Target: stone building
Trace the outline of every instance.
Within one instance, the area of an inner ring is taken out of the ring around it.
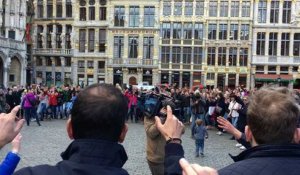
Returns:
[[[0,0],[0,22],[1,26],[0,31],[0,85],[6,87],[10,87],[16,85],[25,85],[26,81],[26,64],[27,66],[26,57],[26,45],[24,41],[25,28],[26,24],[26,0],[13,1],[5,0]]]
[[[251,76],[252,78],[251,87],[259,87],[265,84],[272,83],[291,87],[292,89],[294,83],[294,88],[300,88],[300,14],[300,2],[293,0],[260,0],[254,2],[254,10],[255,10],[253,30],[253,46],[252,71]]]
[[[34,30],[33,35],[33,71],[34,83],[41,84],[39,83],[45,84],[49,86],[54,85],[58,86],[64,83],[73,83],[72,72],[73,74],[74,64],[72,58],[74,53],[73,49],[75,44],[72,40],[73,27],[74,17],[74,2],[71,0],[35,0],[34,3],[35,9],[35,13],[33,29]]]

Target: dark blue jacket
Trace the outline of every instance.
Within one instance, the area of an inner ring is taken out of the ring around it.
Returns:
[[[219,175],[300,175],[300,145],[296,144],[290,144],[288,145],[263,145],[254,147],[244,151],[236,157],[231,157],[236,162],[220,170],[219,171]]]
[[[39,165],[41,166],[23,168],[15,173],[17,175],[128,175],[127,171],[122,168],[128,158],[123,146],[115,142],[111,142],[102,140],[74,140],[69,146],[65,152],[61,154],[63,160],[54,166],[46,165]]]
[[[13,174],[13,173],[17,166],[20,160],[20,158],[17,154],[10,152],[9,152],[6,157],[5,159],[0,166],[0,175],[9,175]]]

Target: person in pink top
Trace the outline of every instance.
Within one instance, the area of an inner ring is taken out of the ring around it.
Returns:
[[[134,115],[134,119],[137,124],[138,120],[138,117],[137,119],[136,111],[138,96],[138,92],[136,90],[132,90],[132,88],[129,88],[129,89],[125,91],[125,96],[127,97],[128,101],[128,114],[126,120],[128,121],[130,115],[131,122],[133,122],[133,117]]]

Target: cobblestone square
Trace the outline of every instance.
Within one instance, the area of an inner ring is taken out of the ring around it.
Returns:
[[[28,166],[33,166],[41,164],[49,164],[54,165],[61,160],[60,153],[63,152],[71,141],[67,136],[65,128],[66,120],[54,120],[50,121],[46,121],[42,122],[42,126],[38,127],[36,123],[32,122],[30,127],[24,126],[22,133],[23,137],[22,140],[22,145],[20,154],[21,156],[21,161],[19,164],[17,169]],[[186,127],[186,131],[182,139],[185,152],[185,156],[190,162],[197,163],[201,165],[210,166],[219,169],[233,162],[228,154],[236,155],[241,151],[235,147],[236,142],[228,139],[231,137],[227,134],[220,136],[216,135],[216,130],[209,131],[209,138],[205,143],[205,157],[201,158],[195,158],[194,153],[195,146],[194,145],[194,141],[190,137],[190,129]],[[131,175],[141,175],[150,174],[146,160],[145,145],[146,140],[143,124],[133,124],[129,123],[129,130],[124,144],[123,144],[127,152],[129,158],[124,167]],[[8,145],[0,151],[0,159],[2,160],[11,147]]]

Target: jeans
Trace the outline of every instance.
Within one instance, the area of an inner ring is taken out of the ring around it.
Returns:
[[[190,107],[185,107],[183,108],[184,112],[184,118],[185,122],[189,122],[190,120],[191,115],[190,114]]]
[[[132,122],[133,120],[133,116],[134,114],[135,122],[137,122],[138,118],[137,120],[136,109],[136,105],[131,105],[131,106],[128,112],[127,121],[129,117],[129,115]]]
[[[64,110],[63,109],[63,105],[59,105],[55,108],[57,108],[56,115],[57,117],[58,115],[58,113],[60,113],[60,117],[63,118]]]
[[[192,114],[192,118],[191,131],[192,136],[193,136],[193,132],[196,125],[196,120],[198,119],[202,119],[200,120],[204,121],[204,114]]]
[[[195,141],[196,149],[195,154],[196,152],[196,156],[199,156],[199,151],[201,155],[202,154],[204,153],[204,139],[196,139]]]
[[[44,113],[45,115],[47,113],[46,109],[47,111],[47,107],[46,103],[40,103],[37,110],[37,114],[42,121],[44,117]]]
[[[237,125],[238,117],[232,117],[232,124],[236,129],[237,127]]]
[[[66,118],[68,118],[71,112],[72,106],[73,103],[71,102],[66,102],[64,105],[64,110]]]
[[[40,126],[40,125],[39,119],[36,112],[36,108],[34,107],[29,107],[31,108],[27,108],[23,109],[25,110],[25,119],[27,123],[27,126],[31,125],[30,124],[30,122],[31,118],[35,118],[38,125]]]
[[[52,119],[57,118],[56,107],[57,106],[50,106],[51,112],[51,117],[54,118]]]

